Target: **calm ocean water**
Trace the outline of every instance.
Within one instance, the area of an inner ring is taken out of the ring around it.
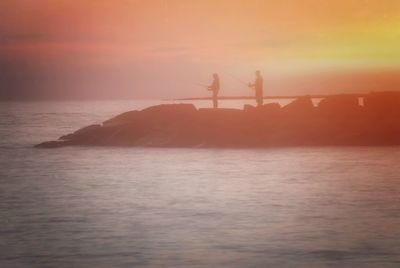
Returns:
[[[400,147],[291,148],[250,150],[210,149],[95,148],[76,147],[47,150],[31,148],[36,143],[53,139],[89,124],[101,122],[118,113],[151,105],[158,101],[95,101],[89,102],[1,102],[0,108],[0,267],[400,267]],[[237,102],[225,102],[225,106],[238,106]]]

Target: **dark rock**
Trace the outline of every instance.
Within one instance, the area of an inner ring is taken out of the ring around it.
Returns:
[[[359,108],[359,101],[357,96],[351,95],[333,95],[322,99],[318,105],[319,110],[340,110],[344,109],[346,110],[350,109]]]
[[[147,122],[151,122],[154,127],[158,128],[164,128],[172,124],[180,124],[186,122],[191,121],[198,115],[197,110],[193,104],[165,104],[161,105],[153,106],[140,111],[140,119],[135,121],[142,121],[144,125]]]
[[[245,104],[243,108],[244,112],[252,112],[256,110],[256,107],[252,105],[248,104]]]
[[[100,128],[101,128],[101,125],[97,124],[93,124],[95,125],[90,125],[86,127],[84,127],[74,132],[75,133],[65,135],[60,137],[59,140],[69,140],[74,138],[78,138],[87,135],[89,135]]]
[[[297,99],[283,107],[282,110],[287,113],[294,114],[304,113],[308,113],[314,110],[315,107],[314,106],[312,102],[312,100],[309,96],[305,96]]]
[[[268,103],[270,104],[265,104],[262,106],[262,110],[265,111],[272,112],[276,112],[280,111],[281,107],[282,106],[278,103]]]
[[[366,109],[370,115],[376,118],[385,117],[396,117],[400,116],[400,92],[374,92],[364,97],[364,105]]]
[[[163,104],[161,105],[153,106],[145,109],[140,112],[142,114],[150,115],[154,115],[161,116],[159,115],[170,116],[185,116],[194,114],[197,110],[193,104]]]
[[[258,107],[246,105],[243,110],[235,109],[197,109],[192,105],[185,104],[152,106],[141,111],[132,111],[124,113],[104,122],[104,125],[92,125],[81,129],[71,134],[64,136],[58,141],[45,142],[35,146],[39,148],[54,148],[79,145],[90,146],[119,146],[194,147],[260,147],[283,146],[382,145],[400,145],[400,116],[396,116],[400,109],[400,94],[390,92],[388,93],[373,93],[367,96],[365,102],[365,108],[359,106],[355,97],[345,96],[333,96],[321,101],[318,107],[314,107],[309,97],[302,97],[280,109],[280,104],[268,104]]]
[[[33,147],[38,148],[57,148],[61,147],[66,146],[66,143],[62,141],[47,141],[49,142],[44,142],[36,145]]]
[[[133,121],[138,119],[140,112],[138,111],[128,111],[130,112],[126,112],[115,117],[104,122],[103,123],[104,126],[108,126],[121,124],[125,124]]]
[[[259,107],[253,106],[248,104],[244,105],[243,111],[245,112],[256,113],[276,113],[280,112],[281,108],[280,104],[278,103],[268,103],[270,104],[265,104]]]
[[[340,118],[344,119],[350,117],[357,116],[360,112],[362,107],[360,105],[358,96],[352,95],[334,95],[325,98],[321,100],[319,104],[317,109],[320,114],[324,116],[327,116],[339,119]]]
[[[234,118],[242,116],[243,112],[242,110],[238,109],[232,109],[222,108],[218,109],[208,108],[201,108],[200,110],[199,108],[198,115],[201,117],[205,117],[210,119],[215,118],[223,119]]]

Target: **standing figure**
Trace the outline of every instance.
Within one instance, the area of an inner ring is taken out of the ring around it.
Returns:
[[[249,83],[248,85],[249,87],[254,89],[255,91],[255,96],[258,108],[259,107],[263,105],[263,76],[262,78],[261,73],[258,69],[255,74],[256,75],[256,79],[254,83]]]
[[[212,91],[213,93],[212,97],[213,105],[214,108],[218,108],[218,93],[220,88],[220,84],[219,75],[216,73],[214,73],[213,76],[213,80],[212,84],[208,87],[208,90]]]

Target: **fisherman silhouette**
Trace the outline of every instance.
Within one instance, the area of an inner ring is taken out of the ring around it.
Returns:
[[[262,78],[261,73],[258,69],[255,74],[256,75],[256,79],[254,83],[249,83],[248,85],[249,87],[254,89],[255,91],[255,96],[257,104],[257,106],[262,106],[263,104],[263,76]]]
[[[214,108],[218,108],[218,93],[220,88],[220,84],[219,75],[216,73],[214,73],[213,76],[213,80],[212,84],[208,87],[208,90],[212,91],[213,93],[212,97],[213,105]]]

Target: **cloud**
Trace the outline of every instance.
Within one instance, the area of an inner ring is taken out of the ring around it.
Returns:
[[[103,36],[98,36],[78,34],[53,33],[45,32],[38,32],[20,33],[0,33],[0,44],[24,43],[28,44],[31,43],[41,43],[45,42],[60,43],[70,42],[83,43],[88,43],[86,42],[95,43],[109,43],[112,41],[108,38]]]

